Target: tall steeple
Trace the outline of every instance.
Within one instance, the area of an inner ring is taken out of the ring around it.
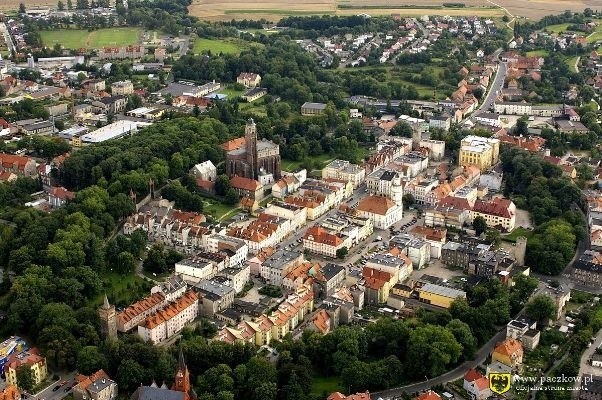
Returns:
[[[246,160],[250,170],[248,178],[253,179],[257,179],[258,168],[257,139],[257,131],[255,123],[253,119],[250,117],[246,124],[245,131]]]
[[[103,307],[106,309],[110,308],[110,306],[107,295],[106,294],[105,292],[104,298]]]
[[[183,353],[181,345],[179,351],[178,365],[178,369],[175,376],[175,381],[172,390],[173,390],[185,393],[185,398],[190,399],[197,396],[191,396],[192,390],[191,392],[191,388],[189,372],[185,363]]]

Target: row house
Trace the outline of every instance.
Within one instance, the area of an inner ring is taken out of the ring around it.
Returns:
[[[385,253],[378,253],[374,254],[369,258],[367,260],[365,266],[373,269],[386,272],[392,275],[392,279],[395,283],[404,281],[409,278],[413,270],[413,266],[412,262],[407,255],[397,249],[392,249]]]
[[[310,314],[314,306],[313,292],[309,286],[301,286],[281,303],[275,311],[268,315],[264,314],[261,315],[253,321],[243,321],[235,327],[226,327],[219,331],[215,340],[221,341],[232,344],[237,343],[251,343],[259,346],[268,345],[275,340],[281,340],[284,336],[298,327],[301,322]]]
[[[369,157],[362,165],[366,172],[367,175],[389,163],[395,159],[407,153],[411,150],[411,138],[408,142],[401,140],[395,140],[379,141],[377,144],[377,151],[371,155]]]
[[[129,306],[117,314],[117,330],[120,332],[127,332],[140,324],[144,319],[164,306],[166,300],[164,294],[157,292]]]
[[[143,57],[146,53],[146,49],[142,46],[137,45],[135,46],[113,47],[104,47],[96,52],[98,57],[102,59],[139,59]]]
[[[198,311],[200,315],[207,317],[212,317],[216,314],[230,307],[234,301],[235,297],[235,290],[230,286],[226,285],[214,280],[202,280],[192,286],[199,298],[198,302],[199,306]]]
[[[188,290],[184,295],[160,310],[148,316],[143,323],[138,326],[138,335],[146,342],[150,342],[154,344],[160,343],[171,337],[181,331],[187,324],[192,322],[197,318],[199,309],[198,304],[198,295],[192,290]]]
[[[291,220],[286,219],[264,213],[258,215],[257,219],[253,221],[245,227],[233,227],[227,230],[227,236],[242,240],[247,244],[249,253],[255,254],[259,252],[262,248],[275,246],[283,240],[288,235],[292,232],[291,225]]]
[[[435,228],[423,226],[414,226],[409,232],[416,237],[420,238],[430,244],[430,257],[436,259],[441,258],[442,249],[446,242],[447,233],[447,229],[443,228]]]
[[[246,261],[249,250],[248,245],[242,240],[219,234],[208,235],[205,241],[205,245],[204,247],[206,251],[212,254],[216,254],[217,253],[227,255],[227,259],[226,268],[235,268],[241,266]]]
[[[293,204],[289,204],[280,202],[272,202],[264,211],[265,214],[271,215],[287,219],[291,221],[291,230],[295,231],[305,225],[307,221],[307,208]]]
[[[37,165],[33,158],[9,154],[4,153],[0,153],[0,173],[12,173],[20,177],[36,178],[38,174]]]
[[[283,172],[283,177],[272,185],[272,196],[279,199],[283,199],[287,196],[297,191],[305,181],[307,178],[307,171],[304,169],[295,173],[291,174]]]
[[[307,230],[303,237],[303,248],[309,252],[333,258],[337,257],[337,251],[345,248],[349,249],[351,247],[349,237],[336,233],[331,232],[319,226],[313,226]]]
[[[290,274],[293,270],[303,263],[304,259],[302,252],[294,250],[289,251],[283,250],[279,250],[267,257],[264,260],[259,267],[259,273],[260,277],[270,284],[278,286],[282,286],[286,276]]]
[[[431,254],[430,243],[420,238],[413,235],[403,233],[405,234],[396,235],[391,238],[389,242],[390,251],[396,254],[400,252],[406,255],[411,260],[414,267],[418,269],[424,268],[430,260]]]

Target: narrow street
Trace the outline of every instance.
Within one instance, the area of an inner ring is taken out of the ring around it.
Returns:
[[[602,329],[596,333],[595,340],[590,347],[586,348],[581,358],[580,363],[578,376],[591,375],[599,375],[602,373],[602,369],[594,367],[588,362],[597,349],[602,343]],[[581,383],[577,381],[574,386],[574,388],[581,386]],[[574,397],[578,394],[578,390],[574,390],[572,393]]]

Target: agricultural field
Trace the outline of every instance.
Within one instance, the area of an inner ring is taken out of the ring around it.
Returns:
[[[108,28],[96,30],[89,33],[87,30],[58,30],[40,31],[42,40],[45,45],[51,47],[58,43],[64,47],[69,49],[88,48],[100,48],[106,46],[122,46],[131,45],[139,43],[139,37],[142,30],[138,28]]]
[[[287,15],[305,15],[318,14],[341,15],[354,15],[360,13],[366,13],[372,15],[389,15],[393,13],[409,16],[419,16],[427,14],[462,15],[473,15],[495,17],[501,17],[505,11],[493,6],[486,0],[465,0],[460,2],[466,4],[466,8],[447,8],[441,7],[447,0],[438,0],[430,1],[426,4],[418,0],[347,0],[266,0],[250,4],[241,0],[236,0],[226,3],[216,0],[193,0],[190,10],[191,14],[206,20],[225,20],[249,18],[257,19],[261,18],[276,21]],[[507,9],[512,15],[531,19],[538,19],[546,15],[563,13],[567,8],[573,11],[582,11],[585,7],[595,8],[602,6],[602,0],[498,0],[497,4]]]
[[[199,38],[195,40],[193,51],[196,55],[208,50],[215,54],[221,53],[228,54],[237,54],[241,51],[250,47],[251,46],[264,46],[259,43],[253,43],[242,40],[232,39],[213,39]]]

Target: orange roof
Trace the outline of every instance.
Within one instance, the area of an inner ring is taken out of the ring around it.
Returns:
[[[305,240],[311,240],[308,238],[312,237],[311,241],[337,247],[343,243],[343,239],[338,236],[334,234],[330,233],[321,227],[317,226],[313,226],[307,230],[303,238]]]
[[[171,303],[166,307],[149,316],[142,324],[142,326],[148,329],[152,329],[176,317],[186,309],[198,301],[198,296],[193,290],[189,290],[175,301]]]
[[[0,400],[14,400],[21,399],[21,396],[19,392],[17,387],[14,385],[8,385],[1,391],[0,392]]]
[[[363,267],[363,278],[365,282],[365,286],[371,289],[376,290],[380,290],[385,284],[391,280],[392,275],[387,272],[368,267]]]
[[[12,168],[16,165],[19,170],[23,170],[28,162],[33,161],[32,158],[3,153],[0,153],[0,166],[7,168]]]
[[[4,365],[4,371],[8,371],[10,368],[15,370],[19,367],[23,365],[32,365],[45,362],[45,359],[39,354],[39,350],[34,347],[27,351],[19,353],[14,353],[10,356],[8,360]]]
[[[89,376],[90,377],[83,375],[79,375],[75,378],[78,382],[77,386],[81,389],[84,390],[90,385],[96,381],[101,379],[105,379],[109,380],[110,378],[106,373],[104,370],[100,369],[100,370]]]
[[[479,391],[485,390],[489,388],[489,381],[487,377],[482,376],[482,377],[474,381],[474,383],[476,387]]]
[[[490,201],[486,201],[478,200],[474,203],[473,211],[489,215],[493,215],[505,218],[510,218],[513,216],[513,212],[509,210],[513,202],[511,200],[497,197]]]
[[[366,196],[358,203],[357,210],[363,212],[382,215],[386,215],[388,210],[395,207],[395,203],[387,197],[383,196]]]
[[[521,342],[513,338],[509,338],[501,342],[495,347],[494,352],[503,355],[510,357],[516,354],[523,354],[523,348]]]
[[[139,301],[131,305],[124,310],[118,314],[118,320],[123,323],[125,323],[133,319],[139,315],[145,313],[145,312],[163,302],[166,299],[162,293],[155,293],[150,296]]]
[[[323,334],[327,334],[330,330],[330,317],[327,312],[327,311],[323,309],[319,311],[318,311],[313,318],[312,322],[317,329]]]
[[[417,400],[441,400],[441,398],[436,392],[429,390],[428,391],[423,393],[417,397]]]
[[[447,230],[443,228],[433,228],[422,226],[415,226],[411,229],[411,233],[415,235],[420,236],[428,240],[437,241],[444,241],[446,237]]]
[[[230,179],[230,183],[233,188],[249,191],[255,191],[261,186],[259,182],[253,179],[246,178],[239,176],[235,176]]]
[[[370,393],[367,391],[363,393],[358,393],[347,396],[339,392],[335,392],[329,395],[327,399],[328,400],[370,400]]]
[[[545,145],[546,141],[544,138],[538,136],[520,137],[512,136],[505,134],[507,135],[501,135],[497,138],[499,138],[500,142],[512,145],[526,150],[532,152],[536,152],[540,150]]]
[[[58,198],[64,200],[71,200],[75,197],[75,193],[70,191],[69,191],[63,187],[52,187],[50,190],[50,195],[53,197]]]
[[[483,377],[483,375],[475,369],[473,368],[472,368],[468,370],[464,376],[464,380],[470,382],[472,382]]]
[[[230,151],[238,149],[244,147],[246,142],[245,137],[240,137],[231,140],[221,145],[221,148],[226,151]]]

